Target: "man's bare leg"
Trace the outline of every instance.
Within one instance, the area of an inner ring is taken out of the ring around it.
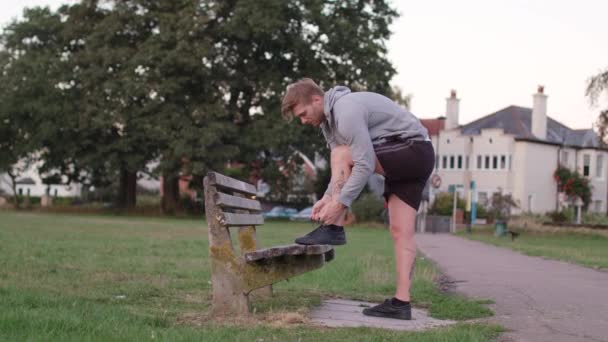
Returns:
[[[335,147],[332,151],[330,156],[331,160],[330,162],[331,166],[331,197],[337,199],[348,178],[350,177],[354,163],[353,161],[351,152],[349,146],[341,145]],[[346,211],[334,224],[338,226],[344,226],[346,214]]]
[[[410,272],[414,264],[416,253],[416,244],[414,239],[416,210],[401,200],[396,195],[392,194],[389,198],[388,204],[389,214],[390,229],[393,240],[396,261],[397,281],[397,288],[395,296],[398,300],[410,302],[410,285],[411,287]]]

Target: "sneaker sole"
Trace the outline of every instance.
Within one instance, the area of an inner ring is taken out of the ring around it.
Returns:
[[[410,314],[404,313],[396,314],[382,313],[366,309],[364,311],[363,309],[363,314],[367,316],[396,319],[405,320],[411,320],[411,312]]]
[[[334,241],[322,243],[310,241],[304,241],[297,239],[296,238],[295,243],[303,245],[326,245],[324,244],[333,245],[345,245],[346,243],[346,241]]]

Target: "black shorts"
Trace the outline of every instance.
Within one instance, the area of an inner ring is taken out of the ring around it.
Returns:
[[[433,170],[435,161],[435,156],[433,147],[430,141],[414,140],[398,140],[374,145],[374,149],[377,157],[385,173],[385,181],[384,196],[387,201],[390,195],[394,194],[407,204],[416,210],[418,210],[421,200],[423,190],[427,181]]]

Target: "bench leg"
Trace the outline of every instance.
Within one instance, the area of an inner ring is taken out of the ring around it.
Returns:
[[[212,302],[212,311],[214,315],[233,315],[245,317],[249,315],[249,299],[244,288],[242,281],[226,269],[216,264],[212,274],[212,293],[213,297]]]

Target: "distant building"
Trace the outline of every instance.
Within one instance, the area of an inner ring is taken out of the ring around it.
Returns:
[[[48,195],[56,197],[80,197],[82,190],[82,186],[79,184],[72,184],[68,185],[60,184],[52,184],[48,185],[43,183],[42,179],[39,174],[37,165],[34,164],[18,176],[16,183],[17,194],[24,196],[39,196]],[[13,194],[12,183],[10,177],[6,174],[0,174],[0,188],[5,194],[5,196],[12,196]]]
[[[447,99],[445,119],[426,120],[422,122],[429,130],[436,154],[435,172],[442,180],[439,191],[447,191],[449,185],[464,185],[459,191],[468,195],[470,182],[475,181],[478,202],[485,205],[493,193],[501,190],[512,195],[519,203],[521,207],[514,212],[523,212],[542,213],[558,209],[561,204],[553,174],[559,165],[575,170],[589,179],[593,188],[592,201],[588,210],[595,212],[606,212],[606,203],[608,195],[608,149],[601,146],[598,135],[591,129],[572,129],[547,116],[547,96],[539,85],[537,93],[533,95],[533,108],[510,106],[464,125],[459,125],[459,101],[454,90]]]

